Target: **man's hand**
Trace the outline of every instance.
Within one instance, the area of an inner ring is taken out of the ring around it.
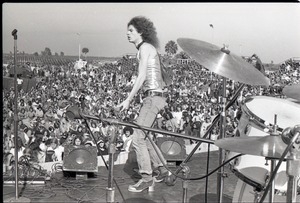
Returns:
[[[123,101],[123,102],[116,106],[115,110],[118,111],[122,112],[123,111],[128,109],[130,104],[130,101],[126,99],[126,100]]]

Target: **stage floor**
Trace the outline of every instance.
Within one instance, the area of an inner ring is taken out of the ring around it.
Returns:
[[[73,203],[77,202],[88,203],[96,203],[107,202],[107,186],[108,172],[105,167],[101,166],[94,177],[90,177],[86,180],[78,180],[74,177],[68,177],[61,172],[56,172],[51,180],[47,181],[44,185],[19,185],[19,197],[29,198],[31,202],[60,203]],[[178,178],[174,186],[168,186],[164,183],[156,183],[154,192],[144,191],[140,193],[132,193],[127,190],[129,184],[134,183],[137,179],[137,175],[133,172],[134,164],[114,165],[114,177],[121,191],[121,194],[117,187],[114,188],[114,202],[122,202],[133,203],[178,203],[183,202],[183,181]],[[192,181],[188,181],[187,198],[187,202],[194,203],[210,202],[217,202],[217,173],[213,173],[208,179],[207,196],[205,194],[206,179]],[[190,177],[199,177],[206,174],[207,153],[195,154],[187,164],[191,170]],[[226,203],[232,202],[238,179],[226,166],[225,171],[228,176],[224,178],[223,197],[223,202]],[[3,201],[15,197],[15,189],[14,185],[4,185],[3,190]],[[210,152],[209,167],[210,172],[218,166],[218,151]],[[176,167],[171,169],[175,171]]]

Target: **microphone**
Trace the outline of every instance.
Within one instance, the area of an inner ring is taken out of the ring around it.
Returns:
[[[12,34],[13,36],[17,34],[17,30],[15,28],[12,32]]]
[[[81,119],[84,118],[84,117],[81,111],[78,106],[69,106],[66,110],[66,116],[71,120],[77,119]]]
[[[288,145],[291,141],[291,140],[296,133],[300,133],[300,125],[298,125],[294,126],[293,128],[291,127],[289,127],[283,130],[285,131],[282,132],[282,136],[281,136],[284,143]],[[296,143],[298,143],[297,140]],[[299,141],[299,138],[298,139]]]
[[[103,120],[97,117],[84,114],[78,106],[69,106],[66,110],[66,115],[70,120],[79,119],[87,119],[100,120],[98,121]]]
[[[70,120],[79,119],[90,119],[94,120],[103,121],[114,124],[120,124],[119,120],[106,118],[101,118],[94,116],[84,114],[78,106],[69,106],[66,110],[66,115]]]
[[[17,30],[15,28],[12,32],[12,36],[14,36],[14,40],[17,40]]]
[[[115,126],[111,125],[108,127],[108,132],[110,139],[110,143],[115,143],[116,142],[117,134],[116,130],[117,132],[117,130]]]

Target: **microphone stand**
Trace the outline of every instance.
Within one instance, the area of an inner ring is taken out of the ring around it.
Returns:
[[[115,143],[116,139],[116,135],[115,128],[113,127],[111,127],[111,137],[109,147],[109,152],[108,150],[109,156],[109,167],[108,182],[108,186],[106,189],[107,191],[106,196],[106,200],[108,203],[112,203],[115,202],[114,199],[115,188],[113,187],[113,183],[114,177],[113,177],[114,159],[114,155],[116,151],[116,147]]]
[[[214,141],[207,139],[192,136],[184,135],[182,134],[169,131],[157,129],[145,126],[142,126],[130,123],[118,121],[117,119],[112,119],[106,118],[83,114],[80,109],[76,106],[71,106],[66,109],[66,116],[70,118],[68,119],[90,119],[94,120],[103,121],[111,124],[120,125],[126,126],[143,130],[145,130],[157,133],[170,135],[172,136],[199,141],[207,143],[214,144]]]
[[[15,95],[14,100],[14,138],[15,146],[14,144],[15,150],[15,194],[15,198],[11,198],[7,200],[3,201],[6,202],[22,202],[22,203],[26,202],[30,202],[30,199],[24,197],[20,197],[19,199],[18,182],[18,113],[17,109],[18,105],[18,98],[17,79],[16,65],[17,41],[17,31],[15,28],[12,32],[12,36],[14,37],[14,91]]]
[[[220,130],[219,139],[221,139],[225,138],[226,118],[226,105],[225,107],[226,101],[226,78],[224,77],[222,78],[223,84],[222,92],[223,92],[221,104],[222,104],[222,109],[220,121]],[[218,202],[221,203],[223,202],[223,197],[224,179],[224,167],[222,167],[218,170],[217,177],[217,190]],[[219,165],[222,165],[223,161],[223,149],[221,148],[219,148]]]
[[[108,184],[106,198],[108,203],[108,199],[112,202],[114,202],[114,189],[112,186],[113,182],[114,182],[118,190],[119,191],[124,203],[126,203],[126,201],[117,183],[112,174],[113,170],[113,167],[107,165],[107,164],[103,156],[100,151],[100,153],[101,157],[104,164],[107,170],[109,170]],[[89,125],[86,119],[90,116],[82,116],[78,107],[71,107],[69,110],[69,112],[74,113],[75,111],[76,116],[74,117],[71,116],[70,119],[73,119],[83,118],[85,123],[88,128],[89,132],[90,132],[93,139],[97,147],[97,151],[99,152],[100,150],[93,133],[91,130]],[[111,144],[112,143],[116,142],[112,140],[115,140],[116,136],[115,135],[117,134],[112,134]],[[92,118],[95,120],[101,120],[96,117]],[[109,160],[111,160],[111,158],[109,155]],[[111,131],[114,133],[115,133],[115,131]],[[111,163],[113,164],[113,159]],[[112,152],[111,149],[110,152]],[[67,116],[69,115],[68,113]],[[114,157],[113,155],[112,157]],[[111,145],[110,146],[111,148]]]

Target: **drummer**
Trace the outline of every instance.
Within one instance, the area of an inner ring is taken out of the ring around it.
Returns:
[[[262,62],[259,57],[255,54],[254,53],[251,57],[251,62],[254,66],[254,67],[264,74],[265,75],[266,75],[264,66]]]

